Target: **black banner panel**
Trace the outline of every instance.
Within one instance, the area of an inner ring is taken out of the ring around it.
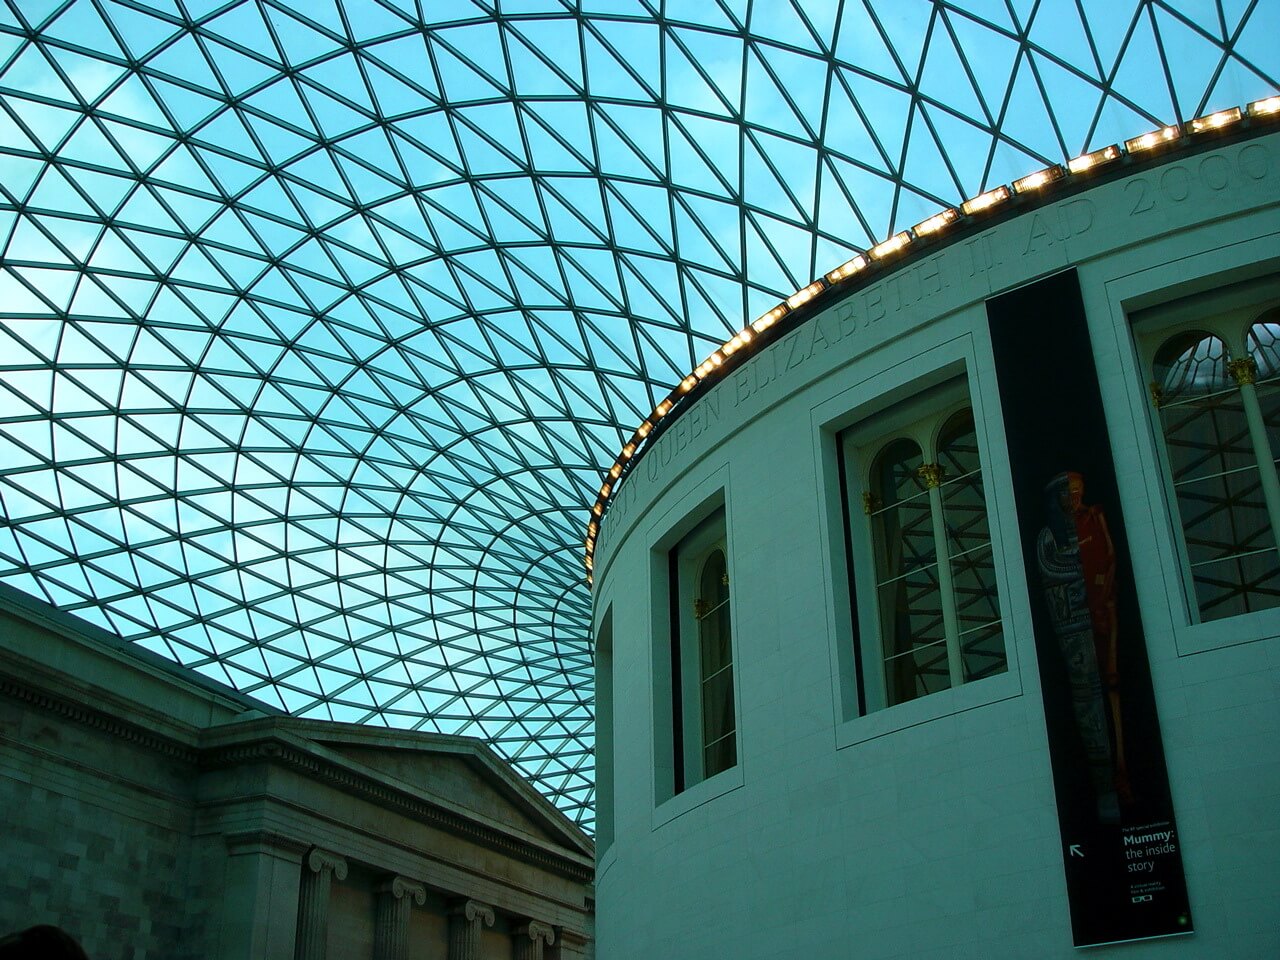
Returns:
[[[1192,923],[1132,567],[1093,355],[1076,272],[1066,271],[987,301],[987,307],[1033,619],[1075,945],[1080,946],[1189,933]]]

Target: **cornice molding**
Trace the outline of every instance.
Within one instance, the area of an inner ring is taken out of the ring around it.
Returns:
[[[99,730],[114,737],[131,742],[151,751],[188,764],[198,763],[199,751],[190,745],[147,729],[120,717],[68,697],[53,693],[43,686],[6,674],[0,674],[0,694],[63,717],[84,726]]]
[[[316,754],[274,736],[230,745],[197,748],[152,731],[109,712],[48,690],[45,685],[5,673],[0,675],[0,694],[127,742],[157,754],[208,771],[250,763],[271,762],[398,813],[579,882],[590,882],[595,873],[591,860],[558,854],[491,826]]]
[[[224,834],[224,841],[229,851],[233,854],[260,849],[269,849],[290,857],[301,863],[304,855],[311,849],[311,845],[292,836],[268,829],[251,829]]]

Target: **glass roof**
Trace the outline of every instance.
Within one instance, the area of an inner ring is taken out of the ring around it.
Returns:
[[[1275,93],[1280,72],[1280,5],[1270,0],[947,0],[688,0],[485,0],[415,3],[410,0],[6,0],[0,21],[0,579],[295,714],[477,736],[489,742],[573,819],[591,828],[593,759],[590,599],[582,568],[584,522],[605,470],[634,427],[698,361],[762,310],[874,242],[986,187],[1161,125]]]

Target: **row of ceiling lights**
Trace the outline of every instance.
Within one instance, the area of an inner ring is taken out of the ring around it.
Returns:
[[[1275,96],[1203,116],[1187,123],[1166,126],[1125,141],[1123,148],[1115,144],[1074,158],[1064,166],[1057,164],[984,192],[896,234],[855,257],[788,297],[725,342],[685,377],[638,427],[613,463],[593,505],[587,531],[585,561],[588,585],[592,582],[593,555],[600,524],[612,492],[648,437],[698,385],[717,381],[726,371],[725,362],[743,349],[758,350],[776,338],[765,334],[785,316],[828,290],[843,286],[853,278],[863,276],[869,267],[895,257],[919,239],[936,237],[955,224],[998,208],[1014,196],[1030,194],[1069,178],[1084,175],[1128,156],[1140,156],[1195,136],[1228,129],[1246,119],[1280,119],[1280,96]]]

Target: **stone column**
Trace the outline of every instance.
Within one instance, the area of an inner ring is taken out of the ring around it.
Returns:
[[[334,853],[313,847],[304,860],[298,912],[298,931],[295,960],[325,960],[327,945],[327,929],[331,882],[334,875],[340,880],[345,879],[348,871],[345,859]]]
[[[515,928],[512,934],[514,945],[514,960],[544,960],[544,949],[551,946],[555,941],[555,934],[551,926],[537,921],[530,921]]]
[[[408,930],[412,901],[420,906],[425,903],[426,891],[423,885],[397,875],[385,881],[376,888],[377,902],[374,949],[374,960],[408,960]]]
[[[213,905],[205,946],[193,952],[206,960],[244,960],[247,956],[260,960],[294,960],[298,926],[299,898],[303,864],[309,844],[268,830],[251,829],[223,835],[226,850],[225,873],[215,868],[220,859],[216,835],[197,838],[193,846],[201,868],[207,902]]]
[[[466,900],[453,903],[449,912],[449,949],[448,960],[480,960],[480,942],[482,925],[493,927],[496,917],[492,906],[473,900]]]

